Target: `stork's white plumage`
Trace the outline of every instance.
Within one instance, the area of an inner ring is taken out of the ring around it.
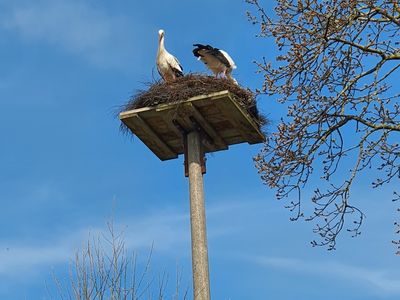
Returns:
[[[216,77],[223,75],[237,83],[235,79],[231,76],[232,70],[237,68],[233,60],[227,52],[223,50],[209,46],[211,45],[194,44],[195,48],[192,53],[200,60],[203,61],[206,66],[214,73]]]
[[[167,82],[175,80],[178,77],[183,77],[183,69],[178,60],[178,59],[171,54],[165,49],[164,42],[164,34],[165,36],[164,30],[160,29],[158,33],[159,37],[159,41],[157,55],[156,63],[158,71],[163,80]]]

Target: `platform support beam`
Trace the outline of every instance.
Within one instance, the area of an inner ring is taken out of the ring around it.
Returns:
[[[204,157],[204,153],[202,150],[200,135],[196,130],[187,133],[187,148],[189,179],[190,201],[191,241],[192,239],[192,260],[194,300],[210,300],[210,287],[209,278],[208,255],[205,212],[202,164]]]

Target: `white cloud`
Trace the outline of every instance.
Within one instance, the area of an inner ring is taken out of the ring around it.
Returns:
[[[81,228],[67,235],[63,234],[55,238],[43,238],[38,245],[27,244],[22,241],[1,241],[0,246],[0,277],[17,277],[22,273],[26,274],[33,273],[43,267],[50,269],[50,266],[68,262],[77,250],[85,246],[86,241],[92,237],[110,236],[105,225],[101,227]],[[123,232],[126,247],[131,250],[147,253],[154,242],[154,248],[158,253],[162,252],[167,253],[171,251],[176,255],[190,255],[190,230],[189,215],[173,209],[165,209],[158,212],[145,215],[141,217],[133,217],[128,221],[115,222],[115,233]],[[214,220],[225,220],[208,229],[209,240],[231,233],[231,228],[226,224],[230,224],[230,219],[226,218],[226,214],[232,215],[232,210],[243,210],[243,204],[233,203],[228,203],[211,206],[207,213],[210,223]]]
[[[21,273],[28,274],[33,274],[44,266],[50,270],[51,266],[63,263],[68,263],[73,257],[77,250],[85,247],[88,240],[110,236],[106,226],[94,228],[81,228],[67,235],[63,234],[55,238],[44,238],[38,243],[19,241],[2,241],[0,244],[0,277],[18,277]],[[155,240],[154,246],[158,252],[163,251],[167,251],[178,245],[184,240],[185,234],[184,230],[180,225],[180,221],[173,218],[168,219],[163,217],[147,216],[140,220],[135,220],[130,224],[125,227],[118,224],[115,225],[115,232],[119,235],[124,227],[124,241],[128,249],[138,251],[144,250],[144,252],[150,249]]]
[[[18,247],[11,246],[4,248],[4,246],[1,247],[0,256],[0,275],[7,276],[11,276],[21,274],[26,274],[29,270],[33,271],[37,267],[47,264],[52,264],[61,261],[67,260],[69,253],[67,248],[60,245],[56,245],[52,246],[48,245],[43,247],[33,246],[16,246]]]
[[[324,277],[333,277],[339,279],[343,279],[349,282],[355,282],[360,283],[368,287],[372,288],[378,292],[390,293],[395,294],[400,294],[400,278],[396,277],[388,270],[379,270],[349,265],[336,262],[308,261],[292,258],[268,257],[258,257],[250,259],[263,266],[273,267],[281,269],[286,269],[295,272],[321,276]]]
[[[126,230],[126,234],[127,244],[134,249],[147,247],[154,242],[155,249],[165,251],[173,250],[176,254],[177,248],[186,251],[185,247],[190,247],[190,228],[189,211],[177,213],[176,211],[165,210],[158,213],[150,214],[129,224]],[[230,216],[235,215],[237,211],[251,210],[252,206],[251,202],[244,203],[234,202],[227,202],[212,205],[206,208],[207,228],[207,233],[209,241],[230,234],[238,228],[232,223]]]
[[[125,232],[127,247],[134,249],[144,248],[148,247],[154,243],[154,246],[157,251],[167,251],[175,249],[189,240],[188,231],[189,229],[187,225],[188,221],[187,217],[179,213],[172,211],[161,211],[163,212],[148,215],[140,219],[136,219],[128,224]]]
[[[88,2],[80,2],[73,0],[43,0],[39,1],[32,1],[16,4],[3,11],[2,22],[0,26],[6,29],[16,31],[23,39],[49,43],[68,52],[79,55],[100,66],[107,67],[120,67],[127,63],[131,49],[129,42],[126,42],[124,36],[132,33],[127,32],[133,27],[126,23],[128,21],[120,16],[112,16],[94,6],[90,6]]]

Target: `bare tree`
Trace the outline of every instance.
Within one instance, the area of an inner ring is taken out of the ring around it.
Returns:
[[[295,199],[287,206],[295,212],[294,221],[304,216],[304,202],[301,197],[303,187],[315,178],[313,173],[321,174],[322,181],[311,197],[313,212],[305,219],[315,221],[316,226],[314,230],[320,237],[313,245],[324,245],[334,250],[338,234],[345,228],[355,236],[359,235],[364,216],[361,209],[352,204],[350,197],[352,185],[360,174],[372,173],[376,176],[371,185],[375,188],[391,182],[398,183],[400,174],[400,123],[399,88],[396,82],[400,77],[400,3],[395,0],[278,0],[274,11],[267,11],[258,0],[246,0],[252,6],[248,16],[251,22],[260,27],[259,37],[274,37],[279,53],[274,63],[270,63],[272,57],[265,57],[257,63],[260,72],[264,77],[264,84],[258,92],[278,96],[278,101],[287,107],[287,116],[281,119],[275,131],[268,137],[263,149],[254,160],[264,183],[276,189],[279,200],[295,193]],[[394,193],[393,201],[399,200],[399,195]]]
[[[70,268],[70,275],[67,283],[62,282],[59,278],[55,277],[58,298],[62,300],[137,300],[144,299],[149,300],[154,299],[161,300],[166,299],[165,293],[168,277],[165,272],[157,279],[150,273],[150,266],[152,251],[151,251],[145,264],[140,272],[137,266],[137,258],[135,253],[129,253],[126,248],[124,236],[122,232],[116,233],[113,223],[109,221],[108,226],[108,234],[99,236],[88,240],[86,246],[84,247],[75,254],[75,258]],[[180,292],[181,288],[181,272],[177,269],[176,289],[172,299],[177,300],[181,298]],[[183,300],[187,299],[187,289],[182,296]]]

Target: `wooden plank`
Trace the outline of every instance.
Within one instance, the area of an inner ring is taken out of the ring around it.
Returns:
[[[211,101],[218,98],[225,97],[231,93],[227,90],[223,90],[225,91],[216,92],[208,94],[202,95],[197,96],[189,98],[187,101],[197,101],[201,100],[210,99]],[[199,102],[203,102],[205,101],[201,101]]]
[[[154,107],[156,112],[161,112],[163,111],[176,109],[177,107],[183,103],[187,102],[185,101],[176,101],[178,102],[173,102],[160,104]]]
[[[185,104],[181,104],[179,108],[179,110],[177,110],[177,115],[174,116],[174,119],[178,121],[178,122],[187,133],[192,132],[194,127],[192,122],[191,117],[193,114],[188,108]],[[203,137],[202,141],[204,145],[206,153],[207,152],[212,152],[217,151],[217,149],[215,145],[210,143],[207,139]]]
[[[140,108],[127,111],[121,112],[119,115],[119,117],[121,120],[124,119],[131,117],[132,117],[139,114],[140,113],[148,111],[152,109],[152,107],[142,107],[144,108]]]
[[[204,95],[201,95],[190,98],[186,101],[182,101],[167,103],[163,103],[156,106],[139,108],[127,111],[121,112],[119,116],[121,120],[135,115],[136,114],[140,114],[145,113],[151,111],[155,111],[155,112],[172,109],[181,104],[187,102],[210,99],[208,100],[212,101],[216,99],[227,97],[227,95],[231,95],[229,91],[225,90],[226,91],[217,92]],[[207,101],[199,101],[200,105],[202,106],[207,105]]]
[[[170,139],[166,141],[171,148],[173,148],[176,153],[181,154],[183,153],[183,138],[182,134],[176,127],[173,123],[173,120],[176,119],[176,113],[177,112],[169,110],[171,111],[164,111],[161,115],[161,116],[167,125],[168,126],[168,130],[170,135],[172,134],[176,137]]]
[[[233,115],[225,115],[225,119],[231,120],[235,126],[239,126],[238,128],[241,132],[244,138],[248,138],[247,142],[250,144],[259,143],[265,141],[265,136],[260,130],[258,125],[254,121],[247,111],[236,102],[233,98],[232,94],[227,90],[208,95],[214,103],[218,105],[225,102],[225,99],[229,99],[230,104],[236,108],[240,113],[241,118],[237,120],[237,118],[233,116],[239,116],[236,112],[232,111]],[[213,118],[218,118],[218,116],[207,115],[207,119],[211,122],[213,122],[209,120]],[[209,106],[202,106],[207,102],[202,100],[201,104],[202,108],[207,109]],[[226,113],[225,109],[230,107],[223,104],[221,108]],[[238,123],[239,120],[243,121]]]
[[[146,122],[143,118],[138,115],[131,115],[131,117],[122,119],[123,122],[148,146],[161,160],[165,160],[175,158],[179,155],[173,151],[158,135]]]
[[[217,149],[221,150],[225,150],[228,149],[228,146],[221,136],[217,133],[213,127],[203,116],[197,109],[193,104],[192,102],[188,102],[190,103],[185,103],[185,108],[187,108],[190,114],[192,114],[206,132],[213,140]]]
[[[216,105],[218,105],[224,113],[226,117],[234,123],[236,128],[241,134],[243,138],[243,142],[246,141],[250,144],[259,143],[264,141],[265,139],[264,135],[261,133],[258,127],[249,115],[245,112],[243,108],[238,105],[230,96],[229,100],[221,99],[220,101],[216,101]]]
[[[151,107],[146,107],[125,111],[120,113],[119,117],[121,120],[132,117],[132,116],[137,115],[146,116],[145,118],[152,116],[158,115],[160,112],[168,110],[177,110],[178,106],[184,103],[196,101],[196,105],[203,106],[207,106],[216,99],[227,97],[229,95],[229,91],[223,91],[221,92],[212,93],[210,94],[197,96],[190,98],[186,101],[175,102],[159,104],[159,105]]]

